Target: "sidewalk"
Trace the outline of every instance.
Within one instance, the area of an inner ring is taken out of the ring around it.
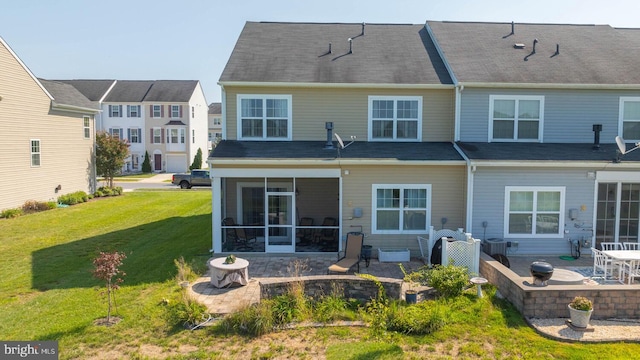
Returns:
[[[173,173],[159,173],[151,177],[142,179],[137,182],[144,183],[162,183],[167,181],[168,179],[169,183],[172,179]]]

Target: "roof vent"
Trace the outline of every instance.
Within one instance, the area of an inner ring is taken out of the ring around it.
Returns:
[[[511,35],[514,35],[515,34],[514,29],[514,23],[512,20],[511,25]]]
[[[349,54],[353,53],[352,48],[352,43],[353,39],[352,38],[348,38],[349,46]]]
[[[525,44],[521,43],[516,43],[512,46],[516,49],[523,49],[525,48]]]
[[[365,27],[366,23],[364,21],[362,24],[361,36],[364,36],[365,34]]]
[[[536,44],[539,42],[537,38],[533,40],[533,47],[532,54],[535,54],[536,50]]]
[[[330,53],[331,55],[332,51],[332,44],[330,41],[329,45],[329,49],[328,53]]]

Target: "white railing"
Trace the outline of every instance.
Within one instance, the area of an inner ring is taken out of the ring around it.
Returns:
[[[435,230],[431,225],[428,238],[418,236],[417,238],[422,257],[426,259],[427,263],[431,265],[431,253],[437,240],[444,237],[455,240],[442,241],[441,258],[441,264],[446,266],[450,263],[468,268],[469,274],[477,275],[479,272],[479,260],[481,249],[481,241],[472,237],[470,233],[465,233],[463,229],[453,230],[447,229]]]

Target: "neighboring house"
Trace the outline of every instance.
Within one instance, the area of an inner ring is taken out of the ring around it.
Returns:
[[[616,29],[606,25],[574,25],[438,22],[427,22],[426,26],[447,66],[456,88],[456,143],[468,159],[467,227],[476,237],[504,239],[518,245],[517,254],[566,255],[570,253],[569,240],[580,240],[586,248],[604,241],[638,242],[640,208],[640,151],[627,154],[618,159],[614,138],[619,134],[632,144],[640,140],[640,29]]]
[[[210,103],[208,111],[208,135],[209,149],[210,151],[221,138],[222,140],[222,108],[221,103]]]
[[[94,116],[99,110],[98,106],[70,85],[36,78],[1,37],[0,40],[0,111],[0,132],[3,136],[3,140],[0,144],[0,171],[3,175],[0,179],[0,210],[22,206],[27,201],[56,201],[58,196],[77,191],[94,192],[96,184],[93,156],[95,136]]]
[[[74,86],[89,98],[100,102],[102,113],[98,121],[98,130],[108,132],[113,136],[127,140],[130,145],[130,153],[123,168],[123,172],[140,172],[146,151],[149,153],[152,169],[156,172],[186,172],[192,163],[199,148],[204,154],[208,150],[207,135],[207,110],[206,100],[199,81],[191,80],[60,80]]]
[[[428,34],[424,25],[276,23],[247,22],[219,81],[222,88],[223,139],[211,154],[213,251],[282,253],[336,251],[344,245],[342,239],[352,230],[366,233],[365,244],[383,248],[409,248],[417,252],[416,235],[426,235],[430,226],[456,228],[465,226],[466,162],[454,147],[454,114],[455,96],[453,83]],[[337,141],[338,133],[344,141],[344,148]],[[304,236],[309,229],[314,235]]]

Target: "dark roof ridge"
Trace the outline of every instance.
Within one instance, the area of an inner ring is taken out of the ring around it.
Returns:
[[[608,26],[614,28],[609,24],[587,24],[565,23],[547,23],[525,22],[518,22],[514,21],[513,23],[516,25],[538,25],[561,26]],[[427,20],[426,23],[433,22],[450,23],[473,24],[486,24],[505,25],[509,25],[513,22],[509,21],[508,22],[498,21],[467,21],[445,20]]]
[[[289,24],[312,25],[362,25],[363,22],[366,25],[421,25],[423,24],[403,23],[372,23],[364,21],[362,22],[309,22],[279,21],[261,21],[257,22],[247,21],[247,23],[251,23],[274,24]]]

